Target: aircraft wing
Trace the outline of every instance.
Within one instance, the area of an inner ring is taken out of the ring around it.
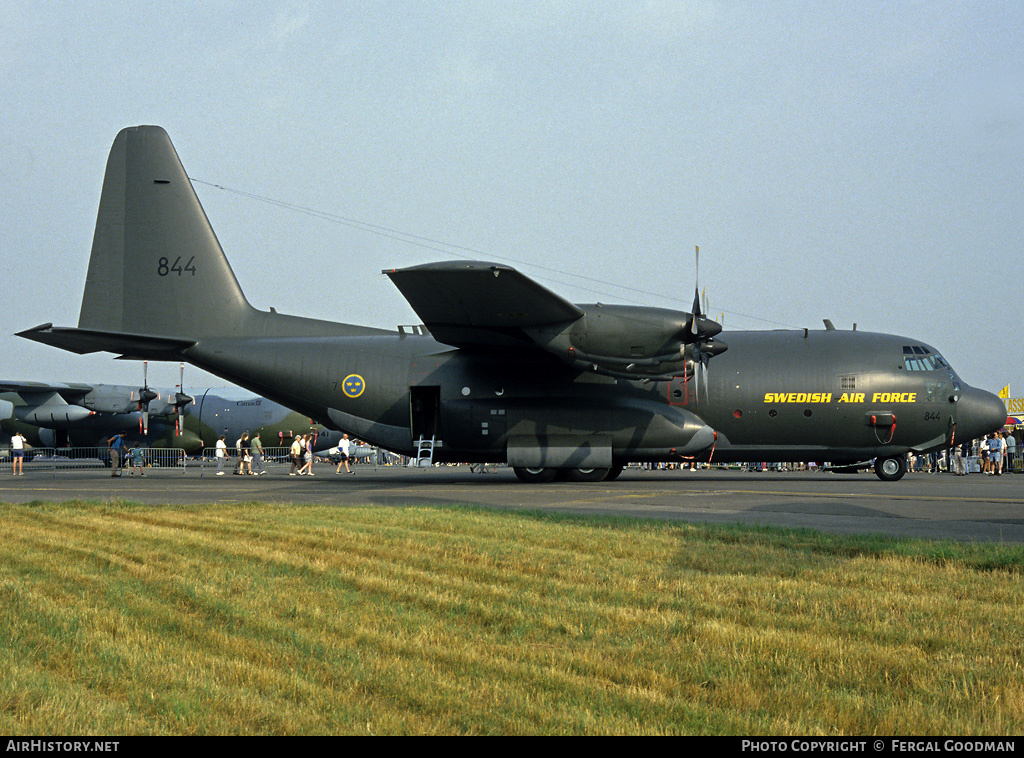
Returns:
[[[514,269],[505,265],[473,261],[452,261],[383,271],[398,288],[437,341],[458,347],[536,347],[535,342],[522,333],[522,329],[573,322],[585,314],[582,310]]]
[[[50,383],[26,381],[18,381],[0,380],[0,392],[17,393],[57,393],[66,400],[81,398],[94,389],[94,385],[77,383]]]

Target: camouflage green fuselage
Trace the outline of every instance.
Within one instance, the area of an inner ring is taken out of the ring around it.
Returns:
[[[816,460],[849,461],[935,448],[990,432],[993,411],[947,367],[907,371],[903,348],[922,344],[904,337],[860,332],[802,331],[729,332],[728,351],[714,358],[707,382],[699,387],[692,376],[671,381],[633,381],[577,370],[549,355],[534,351],[454,349],[423,335],[201,340],[186,356],[197,365],[367,441],[410,455],[420,434],[435,435],[442,442],[436,457],[448,460],[504,460],[511,437],[610,437],[615,460],[664,460],[679,456],[698,425],[705,424],[718,432],[712,448],[699,455],[720,460]],[[417,423],[415,402],[427,402]],[[292,375],[302,375],[302,382],[288,382]]]

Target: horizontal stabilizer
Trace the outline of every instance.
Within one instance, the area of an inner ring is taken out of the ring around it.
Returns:
[[[155,337],[132,334],[65,327],[54,327],[49,322],[18,333],[18,336],[80,354],[84,354],[102,351],[117,353],[124,358],[135,360],[180,360],[181,352],[194,345],[195,341],[163,337]]]
[[[470,261],[453,261],[383,271],[398,288],[437,341],[459,347],[529,346],[534,343],[520,330],[573,322],[585,314],[581,309],[510,267],[493,263]]]

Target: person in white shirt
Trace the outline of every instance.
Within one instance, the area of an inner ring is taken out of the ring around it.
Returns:
[[[302,467],[301,457],[302,458],[301,435],[296,435],[290,449],[291,467],[289,475],[296,475],[296,471]]]
[[[227,448],[225,440],[225,436],[221,435],[216,444],[216,449],[215,453],[217,462],[217,475],[219,476],[224,475],[224,464],[228,457]]]
[[[20,432],[16,432],[13,436],[11,442],[12,475],[23,475],[24,444],[26,439]]]
[[[994,433],[988,440],[989,474],[996,475],[1001,475],[1001,460],[1002,448],[1001,444],[1002,440],[998,434]]]
[[[338,445],[338,452],[340,461],[336,470],[336,474],[340,474],[340,470],[343,464],[347,473],[354,474],[354,471],[351,470],[349,466],[350,448],[350,441],[347,434],[344,434]]]

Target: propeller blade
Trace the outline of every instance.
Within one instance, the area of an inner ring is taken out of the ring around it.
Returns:
[[[701,361],[701,365],[704,376],[705,401],[709,400],[708,394],[709,390],[709,362],[711,355],[708,353],[702,351]]]
[[[701,362],[699,345],[694,344],[693,349],[693,370],[695,386],[695,402],[699,404],[701,380]]]
[[[175,426],[176,434],[180,436],[183,429],[182,416],[184,407],[193,402],[193,398],[185,393],[183,380],[184,376],[184,361],[180,365],[180,372],[178,390],[175,396]]]
[[[176,434],[180,436],[182,430],[181,415],[182,417],[183,406],[179,404],[182,395],[184,395],[184,385],[183,381],[184,377],[184,362],[180,362],[179,387],[179,394],[176,398],[176,418],[175,422],[176,430]]]
[[[695,335],[698,334],[698,320],[701,315],[699,288],[699,246],[695,246],[695,294],[692,308],[691,333]]]
[[[149,405],[151,400],[158,396],[148,388],[148,361],[143,361],[143,367],[144,377],[143,386],[139,391],[139,402],[138,409],[143,412],[142,419],[142,433],[148,436]]]

